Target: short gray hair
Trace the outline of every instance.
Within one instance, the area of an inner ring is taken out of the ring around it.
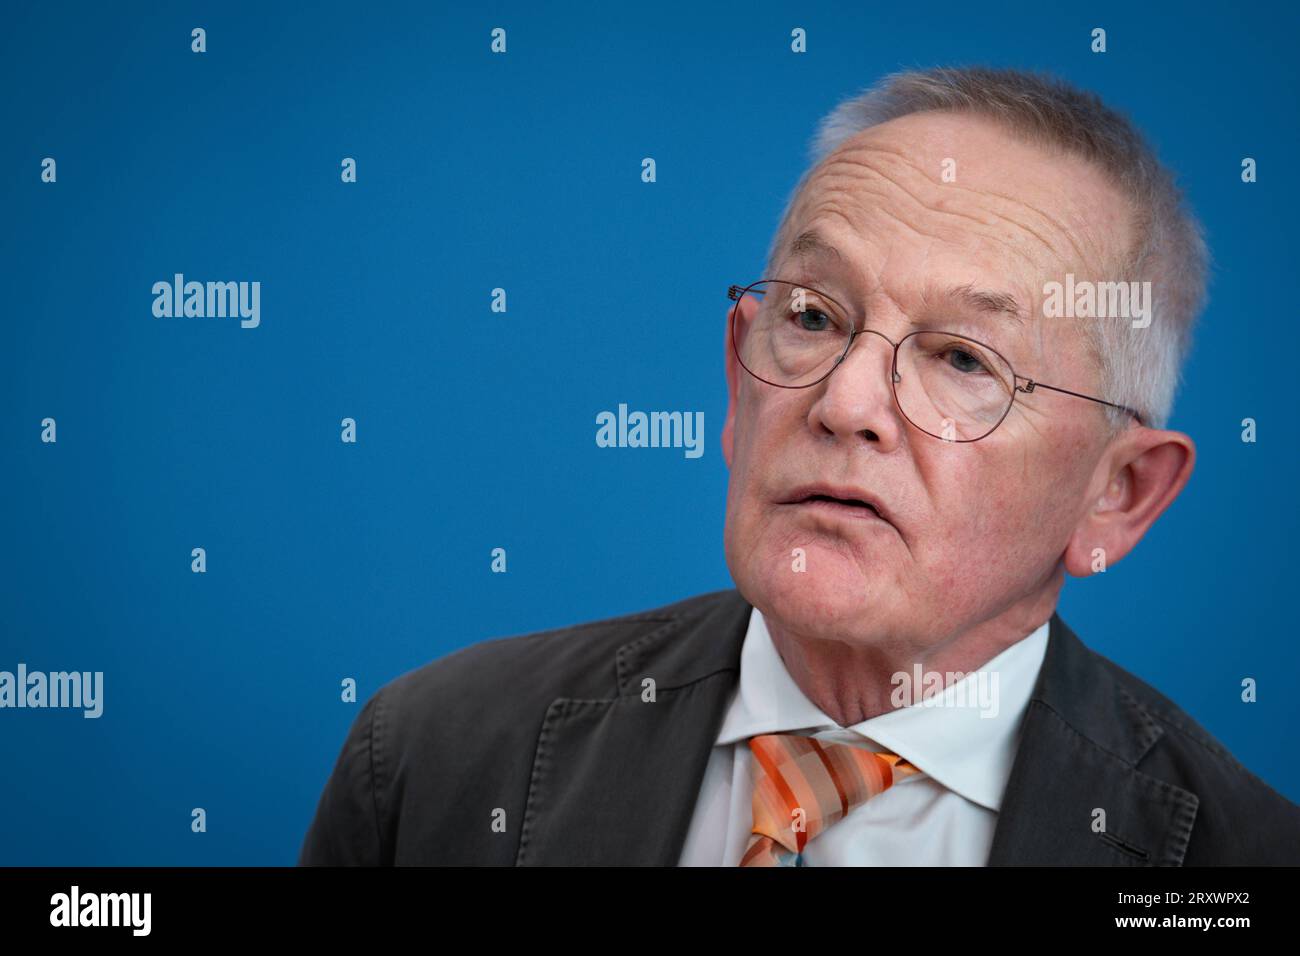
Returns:
[[[1106,106],[1096,95],[1074,88],[1058,78],[1024,71],[982,68],[940,68],[896,73],[841,104],[822,120],[810,149],[813,162],[792,193],[767,256],[769,269],[782,246],[791,214],[803,186],[822,159],[855,133],[899,117],[930,110],[987,116],[1028,141],[1063,149],[1099,167],[1128,199],[1133,210],[1136,241],[1121,264],[1131,278],[1151,277],[1151,326],[1137,331],[1128,321],[1099,320],[1085,324],[1088,344],[1100,366],[1105,399],[1136,408],[1151,427],[1166,426],[1196,321],[1205,303],[1210,259],[1200,223],[1186,205],[1182,191],[1137,128],[1126,117]],[[1125,420],[1122,412],[1108,408],[1110,425],[1117,427]]]

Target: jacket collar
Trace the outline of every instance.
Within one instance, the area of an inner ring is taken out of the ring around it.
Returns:
[[[740,653],[751,607],[734,588],[684,602],[667,623],[617,648],[615,656],[616,696],[601,699],[557,698],[549,706],[538,737],[516,865],[675,865],[680,855],[710,752],[739,673]],[[645,681],[654,681],[652,697]]]
[[[1051,618],[1048,647],[1021,731],[1021,741],[1006,788],[988,864],[1182,865],[1198,808],[1197,795],[1136,769],[1139,763],[1165,731],[1118,679],[1116,666],[1088,649],[1056,613]]]
[[[663,625],[616,649],[614,696],[596,699],[556,698],[547,710],[537,742],[516,863],[520,865],[675,865],[680,856],[710,753],[736,683],[751,606],[734,588],[684,602]],[[1026,715],[988,860],[989,864],[1181,865],[1196,812],[1197,796],[1136,770],[1136,766],[1163,730],[1117,680],[1108,663],[1087,649],[1055,613],[1051,620],[1046,654]]]

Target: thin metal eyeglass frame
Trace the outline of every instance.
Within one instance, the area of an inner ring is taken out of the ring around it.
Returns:
[[[878,335],[892,346],[891,373],[891,390],[900,413],[921,432],[941,440],[956,443],[978,441],[992,433],[1005,419],[1014,405],[1017,393],[1028,394],[1042,388],[1116,408],[1132,415],[1139,425],[1144,425],[1141,414],[1130,407],[1041,382],[1018,374],[1011,362],[996,349],[967,335],[936,329],[918,329],[910,332],[896,343],[877,330],[851,328],[844,348],[826,373],[813,381],[802,385],[788,385],[767,380],[753,372],[744,364],[736,337],[736,319],[737,307],[732,307],[730,319],[732,347],[742,368],[757,380],[776,387],[797,389],[811,387],[828,378],[843,361],[857,336],[866,333]],[[1011,399],[1001,417],[983,435],[970,439],[945,439],[932,433],[911,419],[904,410],[897,393],[897,384],[900,379],[897,368],[898,350],[909,337],[925,332],[949,335],[973,342],[997,356],[1012,372],[1014,386]],[[746,286],[729,285],[728,298],[738,303],[743,295],[761,284],[774,282],[806,289],[818,296],[834,304],[846,317],[849,313],[839,301],[807,284],[777,279],[760,279]],[[759,290],[759,294],[766,295],[768,290]]]

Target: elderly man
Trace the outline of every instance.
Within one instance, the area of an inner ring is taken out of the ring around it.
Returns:
[[[1165,696],[1083,645],[1054,611],[1065,575],[1091,575],[1126,556],[1187,484],[1196,454],[1189,436],[1164,428],[1203,293],[1206,255],[1198,227],[1137,131],[1094,98],[1051,80],[1012,71],[937,70],[897,75],[834,111],[820,127],[816,164],[797,186],[772,244],[764,280],[731,286],[725,338],[730,406],[721,439],[730,474],[724,550],[736,587],[630,616],[474,645],[399,678],[371,697],[353,725],[301,850],[300,863],[776,865],[1005,864],[1155,865],[1300,863],[1300,808],[1271,789]]]

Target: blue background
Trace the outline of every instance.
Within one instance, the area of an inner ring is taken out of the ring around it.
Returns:
[[[1088,644],[1164,690],[1281,793],[1300,800],[1292,557],[1297,528],[1294,378],[1275,359],[1291,352],[1295,182],[1295,11],[1093,3],[1062,11],[1025,3],[994,14],[964,4],[655,4],[649,7],[389,4],[7,4],[0,36],[0,256],[5,310],[0,438],[4,480],[0,669],[105,671],[105,715],[89,721],[76,710],[0,710],[0,864],[292,864],[346,731],[363,701],[394,676],[469,643],[643,609],[731,585],[721,546],[727,474],[718,439],[726,408],[723,350],[727,284],[757,280],[781,207],[804,167],[815,122],[841,100],[898,68],[981,63],[1053,70],[1130,113],[1180,173],[1217,257],[1211,297],[1172,424],[1194,436],[1201,457],[1189,487],[1133,555],[1101,577],[1068,581],[1060,611]],[[261,280],[262,326],[245,330],[233,319],[155,319],[151,286],[177,272],[198,280]],[[706,454],[595,447],[595,415],[622,402],[633,409],[704,411]],[[1260,679],[1259,703],[1239,703],[1241,677]],[[489,53],[489,30],[507,28],[508,54]],[[359,703],[339,702],[341,677],[357,678]],[[1241,157],[1259,160],[1259,183],[1240,182]],[[789,52],[792,27],[808,30],[808,54]],[[358,420],[358,444],[339,442],[342,417]],[[1108,29],[1108,53],[1089,52],[1092,27]],[[490,552],[506,547],[510,572],[490,574]],[[339,182],[343,156],[358,159],[358,183]],[[207,548],[208,573],[190,573],[191,548]],[[43,417],[58,419],[58,444],[39,441]],[[208,833],[191,833],[190,808],[207,809]],[[190,52],[192,27],[207,28],[208,53]],[[489,311],[490,289],[507,289],[507,314]],[[39,181],[43,157],[58,159],[57,184]],[[657,183],[640,182],[642,157],[657,159]],[[1240,441],[1245,416],[1258,419],[1259,442]]]

